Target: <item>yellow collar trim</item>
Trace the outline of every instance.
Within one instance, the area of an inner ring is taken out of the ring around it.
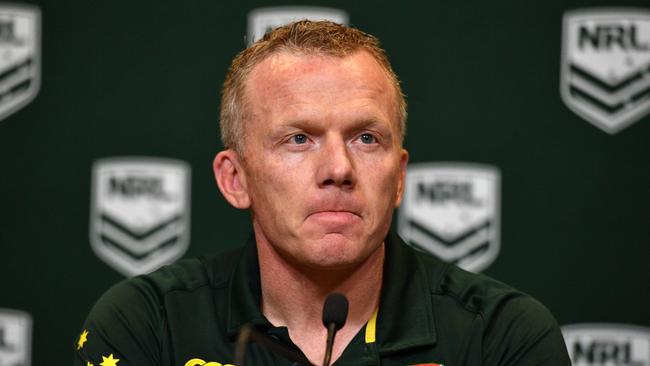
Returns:
[[[366,325],[365,336],[365,343],[375,343],[376,339],[376,322],[378,314],[378,307],[374,312],[370,319],[368,321]]]

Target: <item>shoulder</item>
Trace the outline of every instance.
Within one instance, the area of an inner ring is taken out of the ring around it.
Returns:
[[[496,316],[502,316],[504,311],[510,312],[529,311],[537,313],[550,313],[543,305],[532,297],[504,283],[483,274],[468,272],[452,264],[446,263],[422,253],[417,253],[418,262],[428,278],[432,297],[445,298],[448,305],[476,315],[486,320]]]
[[[120,282],[109,289],[98,301],[93,311],[124,305],[128,307],[130,311],[140,308],[144,310],[155,310],[163,305],[165,297],[177,292],[193,292],[205,287],[220,287],[225,286],[234,267],[235,258],[239,256],[241,248],[197,258],[185,259],[163,267],[149,274],[137,276]]]
[[[143,301],[152,303],[161,303],[165,297],[175,292],[192,292],[205,287],[220,287],[226,284],[234,267],[236,257],[240,256],[241,248],[237,248],[226,252],[221,252],[198,258],[185,259],[163,267],[151,273],[134,277],[120,282],[109,289],[99,300],[98,304],[104,302],[115,303],[126,298],[130,299],[139,298]]]
[[[93,362],[112,352],[139,365],[158,364],[161,347],[167,328],[167,319],[169,315],[169,306],[175,307],[178,302],[191,302],[199,296],[210,296],[214,288],[225,287],[240,249],[233,250],[204,257],[183,260],[150,273],[121,281],[106,291],[95,304],[87,317],[81,333],[87,333],[88,342],[80,346],[76,340],[75,345],[79,358],[86,362]]]
[[[190,292],[205,286],[218,287],[225,285],[229,279],[237,260],[241,254],[242,248],[238,247],[233,249],[195,258],[182,260],[171,265],[165,266],[147,275],[136,277],[131,280],[143,286],[149,286],[163,296],[171,292],[178,291],[183,291]]]
[[[508,285],[482,274],[470,273],[454,265],[447,264],[423,254],[418,254],[418,259],[430,279],[431,292],[434,304],[434,311],[442,313],[436,318],[443,322],[450,322],[439,326],[450,329],[464,327],[480,333],[482,343],[483,363],[487,365],[496,364],[505,357],[509,357],[513,360],[520,360],[512,364],[548,364],[567,365],[568,357],[559,326],[550,311],[535,298]]]

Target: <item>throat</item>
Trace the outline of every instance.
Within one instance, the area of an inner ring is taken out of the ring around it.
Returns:
[[[344,273],[331,272],[325,279],[322,274],[308,273],[291,265],[276,253],[268,253],[269,248],[258,242],[258,251],[262,292],[261,310],[272,325],[287,327],[291,340],[306,356],[314,365],[320,365],[323,361],[327,336],[327,330],[322,322],[323,303],[329,294],[336,292],[344,294],[349,301],[349,310],[346,323],[337,333],[334,341],[331,364],[338,359],[354,337],[372,317],[378,307],[380,296],[383,273],[384,253],[384,244],[357,267]]]

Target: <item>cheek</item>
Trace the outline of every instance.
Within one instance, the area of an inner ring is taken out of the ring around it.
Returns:
[[[400,170],[400,165],[399,161],[394,158],[392,154],[389,156],[385,156],[381,159],[377,159],[373,162],[372,171],[376,171],[376,175],[377,183],[387,187],[392,186],[396,186],[398,181]]]
[[[375,169],[379,174],[373,176],[369,183],[371,185],[374,196],[368,198],[374,201],[376,205],[380,205],[383,209],[392,210],[395,206],[395,200],[388,198],[397,196],[401,174],[400,165],[401,164],[391,161],[386,163],[382,166]]]
[[[260,159],[249,170],[255,173],[251,175],[249,185],[253,203],[257,202],[260,207],[270,208],[276,211],[284,211],[306,190],[304,181],[309,173],[308,170],[300,165],[298,159],[287,157],[277,157]]]

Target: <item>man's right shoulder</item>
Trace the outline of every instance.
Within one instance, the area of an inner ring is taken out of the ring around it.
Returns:
[[[160,355],[170,316],[175,316],[173,309],[184,309],[199,298],[212,297],[218,292],[225,288],[241,254],[241,247],[203,257],[182,260],[159,269],[149,274],[137,276],[117,283],[104,293],[92,308],[74,345],[78,359],[85,365],[89,362],[94,364],[113,353],[129,360],[121,364],[153,365],[161,364]]]
[[[112,307],[123,305],[133,309],[134,301],[139,301],[138,305],[143,305],[151,310],[164,305],[165,298],[175,293],[182,292],[189,293],[197,291],[205,287],[219,288],[226,286],[243,248],[238,247],[229,250],[195,258],[184,259],[170,265],[165,266],[151,273],[130,278],[122,281],[109,288],[96,303],[95,308],[108,305]]]
[[[242,248],[238,247],[229,250],[195,258],[181,260],[173,264],[165,266],[149,274],[139,276],[123,281],[115,286],[119,292],[119,287],[124,286],[133,286],[150,291],[155,292],[158,297],[163,298],[169,294],[178,291],[191,292],[205,286],[215,287],[224,287],[228,282],[231,274],[241,254]]]

